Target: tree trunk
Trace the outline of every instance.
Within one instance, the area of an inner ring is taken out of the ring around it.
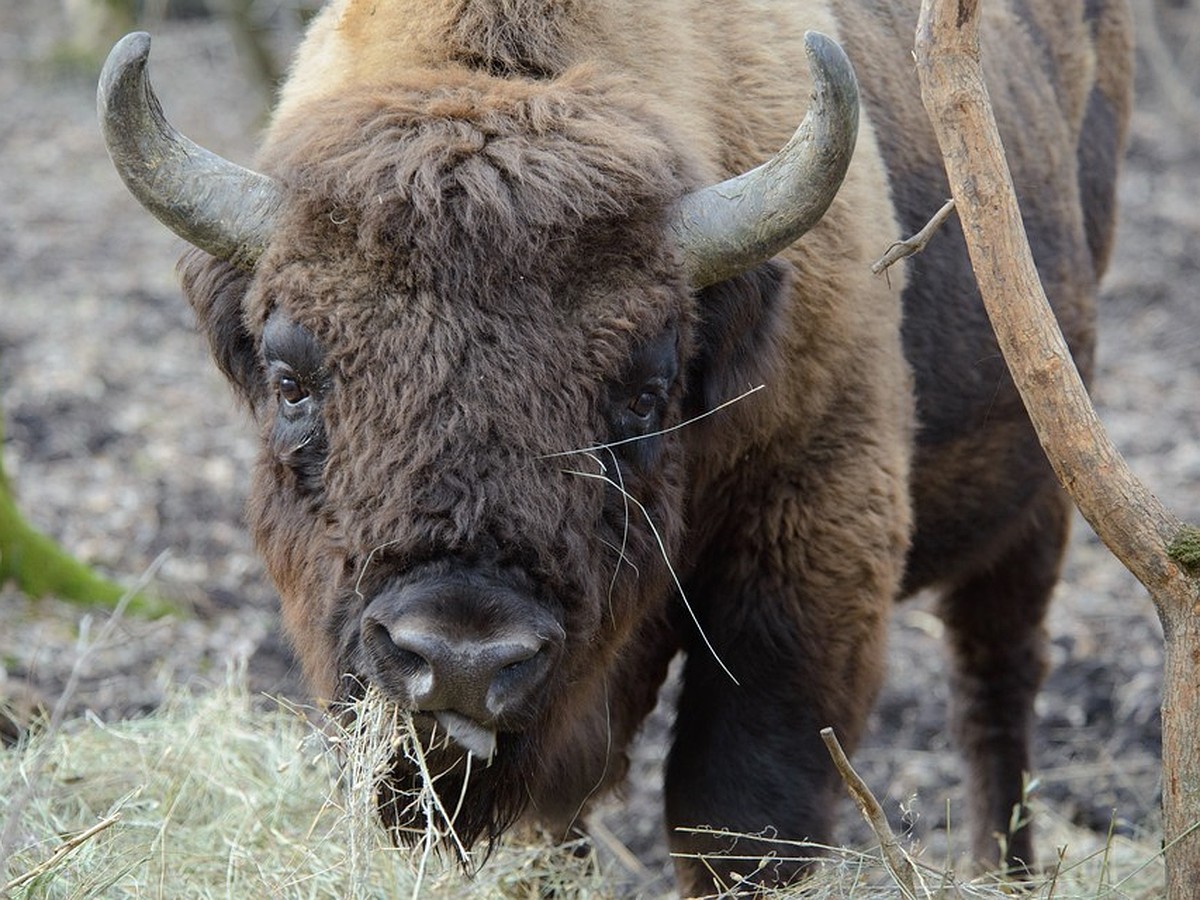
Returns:
[[[1191,900],[1200,879],[1200,724],[1200,566],[1195,563],[1196,531],[1184,526],[1134,477],[1101,426],[1059,330],[1036,273],[982,73],[978,37],[979,0],[923,0],[915,47],[922,97],[938,139],[980,290],[1002,351],[1048,457],[1058,477],[1098,536],[1151,593],[1164,630],[1166,659],[1163,707],[1163,808],[1168,897],[1172,900]]]

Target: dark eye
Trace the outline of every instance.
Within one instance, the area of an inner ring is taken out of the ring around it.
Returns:
[[[659,407],[662,398],[660,392],[648,387],[641,391],[629,404],[628,409],[635,416],[641,419],[647,419],[653,415]]]
[[[295,378],[288,376],[281,376],[277,382],[277,388],[279,395],[284,402],[290,405],[297,405],[309,397],[309,392],[301,386]]]

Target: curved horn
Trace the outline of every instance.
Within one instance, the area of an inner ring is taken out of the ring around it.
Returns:
[[[167,227],[196,247],[244,268],[252,267],[266,246],[282,200],[282,187],[273,178],[242,168],[202,148],[177,132],[166,120],[146,74],[151,37],[139,31],[126,36],[114,46],[101,73],[97,96],[98,114],[108,152],[120,176],[138,201]]]
[[[816,224],[824,214],[842,184],[855,144],[858,124],[858,88],[852,66],[841,47],[825,35],[810,31],[805,34],[805,48],[814,82],[809,111],[786,146],[762,166],[714,185],[692,191],[679,200],[670,223],[694,288],[702,288],[738,274],[780,252]]]

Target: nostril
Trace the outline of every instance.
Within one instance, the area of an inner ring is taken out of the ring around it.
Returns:
[[[551,662],[551,655],[544,646],[534,646],[512,651],[494,670],[487,692],[486,706],[494,716],[510,715],[518,708],[524,705],[537,693]]]
[[[497,671],[504,671],[518,668],[536,658],[542,650],[541,644],[521,643],[517,644],[500,644],[496,646],[494,659]]]
[[[540,651],[536,651],[520,659],[500,665],[495,674],[494,683],[498,683],[516,681],[533,674]]]
[[[522,684],[535,674],[536,651],[533,655],[507,663],[499,665],[495,670],[489,686],[488,694],[490,706],[493,698],[519,690]]]
[[[530,658],[524,659],[503,665],[498,671],[499,676],[508,673],[513,673],[519,670],[527,664],[530,660]]]
[[[374,656],[408,672],[416,672],[429,667],[429,661],[419,653],[397,644],[393,639],[390,631],[383,624],[367,623],[363,630],[363,640]]]
[[[363,623],[362,640],[371,662],[375,679],[385,690],[405,698],[418,707],[427,702],[435,686],[434,663],[427,655],[410,646],[403,646],[394,639],[390,629],[378,621],[368,620]]]

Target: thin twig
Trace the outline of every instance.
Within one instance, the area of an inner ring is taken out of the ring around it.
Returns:
[[[106,818],[84,831],[64,841],[45,861],[7,883],[4,889],[5,894],[31,881],[54,868],[61,860],[83,844],[110,827],[120,820],[122,814],[118,812]]]
[[[764,389],[765,384],[760,384],[706,411],[667,428],[611,442],[575,449],[546,454],[536,457],[538,459],[548,459],[559,458],[577,454],[587,454],[602,450],[607,450],[627,444],[659,437],[687,427],[712,415]]]
[[[938,210],[925,226],[909,238],[894,242],[883,256],[871,265],[872,274],[879,275],[901,259],[911,256],[923,251],[936,231],[943,224],[955,207],[954,199],[950,199]]]
[[[838,771],[869,826],[879,840],[885,863],[904,896],[912,900],[917,896],[915,887],[916,877],[913,866],[897,840],[888,823],[882,807],[866,783],[853,768],[832,728],[827,727],[821,730],[820,734]]]
[[[1054,865],[1052,871],[1051,879],[1046,890],[1046,900],[1053,900],[1054,895],[1062,869],[1067,847],[1064,845],[1057,848],[1057,857]]]

